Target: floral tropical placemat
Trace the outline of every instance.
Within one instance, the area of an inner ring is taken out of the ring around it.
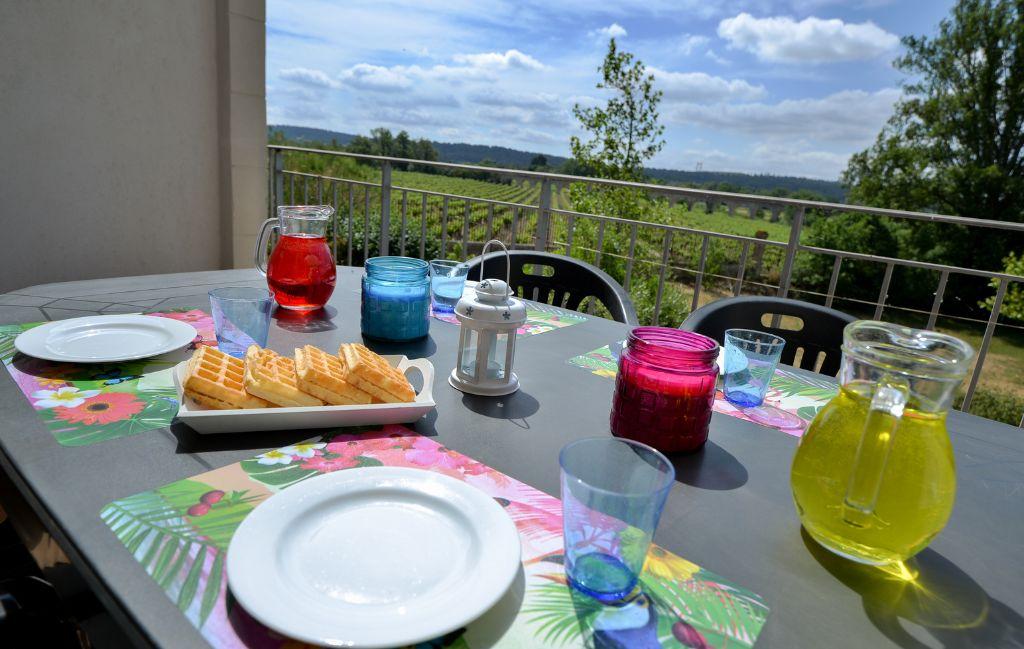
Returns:
[[[19,333],[45,323],[38,322],[18,325],[0,325],[0,360],[59,444],[66,446],[84,446],[168,426],[178,411],[178,403],[172,377],[173,366],[188,356],[191,351],[185,350],[149,359],[111,364],[77,364],[57,363],[28,357],[16,352],[13,342]],[[189,349],[198,344],[216,345],[212,316],[202,311],[181,309],[147,314],[189,322],[200,333]]]
[[[527,318],[526,323],[517,329],[517,334],[521,336],[540,334],[587,321],[587,316],[552,306],[527,302]],[[435,312],[432,310],[431,315],[436,319],[452,324],[460,325],[454,313]]]
[[[473,648],[493,645],[513,647],[752,647],[767,617],[769,609],[758,595],[653,545],[638,589],[619,606],[605,606],[573,594],[565,582],[560,501],[399,425],[368,429],[341,429],[312,442],[281,448],[247,460],[113,502],[101,510],[102,519],[182,613],[215,648],[299,646],[297,642],[274,633],[246,614],[228,593],[224,560],[231,538],[243,519],[261,502],[282,489],[324,473],[356,467],[387,465],[431,470],[460,479],[486,492],[505,508],[520,532],[525,580],[521,603],[512,601],[512,611],[492,611],[459,631],[420,646]],[[594,537],[594,543],[606,543],[608,539]]]
[[[807,425],[823,406],[837,394],[837,386],[826,380],[817,380],[794,372],[784,367],[777,367],[765,398],[765,404],[797,417],[803,422],[804,426],[776,426],[779,430],[798,437],[802,435]],[[619,341],[569,359],[567,363],[588,370],[594,374],[609,378],[616,377],[619,354],[625,341]],[[727,401],[719,388],[715,396],[714,411],[747,420],[753,421],[747,413],[747,409],[736,406]],[[769,425],[758,420],[760,425]]]

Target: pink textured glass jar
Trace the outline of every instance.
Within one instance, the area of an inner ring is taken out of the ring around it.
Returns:
[[[610,419],[612,435],[642,442],[666,453],[696,451],[706,443],[718,375],[716,360],[720,347],[713,339],[691,332],[661,327],[639,327],[632,330],[620,358]]]

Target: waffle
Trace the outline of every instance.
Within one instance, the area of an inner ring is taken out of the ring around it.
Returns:
[[[244,386],[246,391],[253,395],[264,399],[272,404],[285,407],[312,407],[324,405],[323,401],[300,390],[297,384],[295,365],[295,361],[291,358],[281,356],[269,349],[263,349],[256,345],[252,345],[246,350],[245,361]]]
[[[390,365],[385,359],[358,343],[347,343],[340,346],[339,353],[343,366],[343,377],[347,382],[372,395],[375,399],[387,403],[400,403],[413,401],[416,395],[405,375]]]
[[[298,388],[332,405],[370,404],[373,400],[371,395],[346,381],[343,376],[343,366],[339,358],[310,345],[295,350],[295,364]]]
[[[183,388],[184,394],[197,402],[211,408],[226,410],[264,408],[269,407],[267,401],[247,393],[244,387],[244,362],[209,346],[200,346],[195,351],[189,362]]]

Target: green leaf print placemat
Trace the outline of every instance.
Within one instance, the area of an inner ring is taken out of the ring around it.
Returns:
[[[488,647],[752,647],[769,613],[760,596],[665,550],[652,545],[638,589],[618,606],[604,606],[570,591],[563,571],[561,501],[399,425],[367,429],[340,429],[313,442],[288,446],[250,459],[113,502],[101,510],[102,521],[210,644],[217,648],[302,646],[273,632],[248,615],[228,593],[224,560],[232,535],[249,512],[274,493],[321,474],[356,467],[385,465],[431,470],[460,479],[484,491],[504,507],[520,533],[524,580],[490,611],[466,627],[420,647]]]
[[[13,341],[20,333],[45,323],[40,322],[17,325],[0,325],[0,359],[17,385],[59,444],[66,446],[85,446],[168,426],[176,415],[179,407],[172,374],[174,365],[187,358],[196,344],[215,345],[214,325],[210,315],[196,308],[147,313],[151,315],[184,321],[195,327],[199,335],[187,349],[157,357],[121,363],[95,364],[57,363],[29,357],[16,352]]]

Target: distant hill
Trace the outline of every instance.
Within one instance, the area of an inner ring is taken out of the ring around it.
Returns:
[[[670,169],[648,168],[644,171],[652,178],[671,184],[704,186],[724,183],[735,186],[739,191],[765,193],[778,189],[790,191],[807,190],[820,194],[827,200],[835,202],[845,202],[845,191],[838,182],[801,177],[709,171],[689,171]],[[441,161],[454,163],[477,164],[484,160],[493,161],[497,166],[526,169],[535,155],[544,155],[553,168],[566,162],[566,157],[519,150],[506,147],[434,141],[433,145],[438,152]],[[311,144],[322,143],[329,144],[333,141],[344,147],[356,136],[346,133],[307,127],[284,125],[268,125],[268,132],[281,131],[287,139]]]

